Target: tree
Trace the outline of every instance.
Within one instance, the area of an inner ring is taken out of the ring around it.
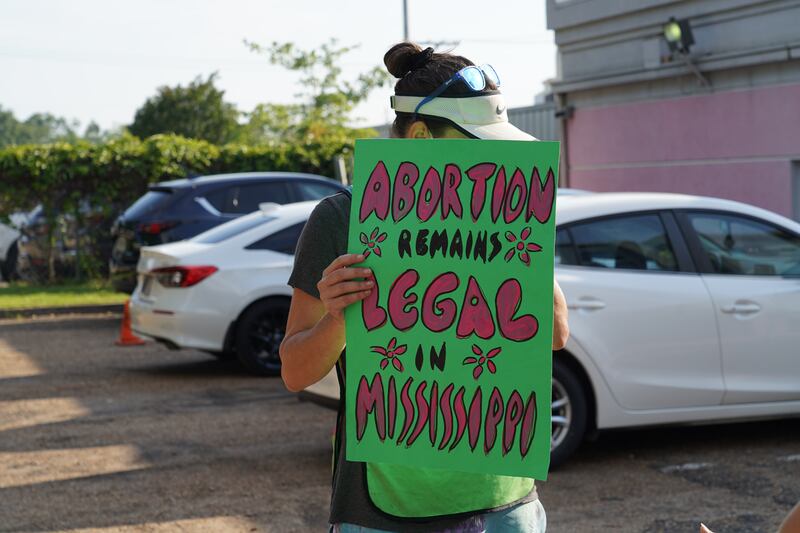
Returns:
[[[357,47],[353,46],[338,47],[337,40],[333,39],[318,48],[306,51],[290,43],[274,42],[266,47],[246,40],[245,44],[253,51],[266,56],[270,63],[300,74],[299,85],[302,89],[295,95],[299,102],[295,104],[260,104],[247,116],[248,120],[241,130],[240,141],[252,143],[280,140],[308,144],[323,144],[333,140],[332,145],[342,145],[341,140],[352,140],[357,137],[375,136],[374,130],[350,127],[353,121],[352,112],[357,105],[364,101],[373,90],[388,83],[391,76],[382,68],[377,66],[357,76],[355,80],[344,80],[340,66],[341,58]]]
[[[79,136],[76,131],[79,126],[77,121],[55,116],[49,113],[38,113],[31,115],[26,121],[19,121],[10,110],[4,110],[0,105],[0,147],[17,144],[40,144],[58,142],[74,142],[78,140]]]
[[[16,140],[18,135],[19,122],[16,119],[11,111],[5,110],[0,106],[0,146],[6,146],[16,144]]]
[[[108,135],[107,133],[103,132],[99,125],[95,121],[91,121],[85,128],[83,136],[83,140],[93,143],[99,143],[106,139]]]
[[[224,91],[215,87],[214,83],[218,76],[214,72],[205,81],[199,76],[186,87],[181,86],[171,87],[163,86],[159,88],[157,94],[149,99],[137,110],[134,121],[128,128],[131,133],[143,139],[155,134],[166,133],[174,133],[188,138],[201,139],[217,144],[221,144],[231,141],[237,134],[239,113],[233,104],[224,101]]]
[[[35,113],[28,118],[23,124],[25,130],[29,138],[23,141],[25,144],[40,144],[56,142],[67,142],[72,143],[78,141],[79,137],[76,131],[80,123],[76,120],[68,120],[62,117],[58,117],[48,113]]]

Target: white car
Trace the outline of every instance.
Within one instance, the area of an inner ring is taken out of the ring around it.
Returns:
[[[10,225],[0,223],[0,274],[3,280],[8,281],[17,274],[18,246],[18,241],[21,234],[19,229],[29,218],[31,214],[24,212],[18,212],[10,215],[9,218]]]
[[[565,293],[570,311],[570,337],[565,350],[554,353],[552,399],[552,464],[557,465],[570,455],[589,432],[610,428],[800,415],[800,224],[779,215],[737,202],[687,195],[647,193],[604,193],[566,196],[559,195],[557,209],[556,276]],[[305,396],[318,401],[338,401],[338,386],[334,372],[307,390]]]
[[[292,291],[287,282],[292,268],[294,250],[299,236],[316,202],[304,202],[286,205],[263,204],[260,210],[227,222],[188,240],[143,248],[137,267],[137,285],[130,301],[132,331],[161,342],[172,348],[192,348],[206,351],[220,357],[236,357],[250,370],[259,374],[274,375],[280,372],[279,346],[283,337]]]
[[[0,273],[3,280],[8,280],[11,270],[16,263],[17,253],[17,243],[20,233],[16,228],[0,223]]]

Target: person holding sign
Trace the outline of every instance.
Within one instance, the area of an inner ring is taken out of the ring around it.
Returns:
[[[483,295],[475,279],[459,281],[453,272],[440,276],[425,286],[413,287],[420,279],[411,268],[390,287],[378,285],[381,272],[361,263],[399,254],[406,266],[422,261],[472,260],[476,271],[492,268],[491,260],[508,265],[509,271],[530,266],[541,247],[530,239],[530,229],[505,233],[503,241],[476,228],[492,215],[497,223],[534,218],[552,230],[555,178],[549,171],[543,186],[536,170],[536,190],[526,194],[525,209],[516,210],[521,195],[488,193],[489,178],[513,190],[518,174],[490,177],[489,167],[472,167],[475,184],[483,180],[487,209],[460,202],[453,180],[426,180],[438,191],[437,216],[441,223],[457,208],[461,218],[452,222],[450,236],[434,230],[429,241],[399,230],[410,205],[395,202],[391,216],[380,199],[372,201],[357,191],[354,200],[345,192],[324,199],[314,210],[299,240],[290,284],[294,290],[281,354],[283,382],[290,391],[300,391],[321,379],[336,365],[340,380],[342,407],[366,390],[363,416],[372,416],[380,434],[402,431],[377,414],[385,409],[375,384],[350,391],[344,350],[347,338],[356,333],[344,324],[356,318],[364,331],[378,330],[388,323],[402,331],[411,331],[424,322],[429,331],[450,331],[459,338],[502,336],[505,342],[524,342],[536,336],[537,321],[520,307],[523,286],[513,278],[497,289],[496,317],[487,317],[475,304]],[[348,461],[345,456],[346,442],[357,429],[346,426],[342,409],[337,422],[330,522],[335,532],[374,531],[544,532],[546,520],[531,477],[364,461]],[[404,42],[393,46],[383,58],[387,68],[398,80],[391,103],[397,114],[392,137],[411,139],[453,139],[536,140],[509,124],[497,74],[490,65],[475,66],[469,59]],[[424,438],[441,446],[475,446],[479,437],[465,426],[474,413],[482,416],[482,400],[478,391],[460,429],[444,428],[447,437],[438,440],[443,428],[436,426],[436,406],[465,405],[445,402],[453,386],[427,397],[417,387],[415,400],[409,395],[411,377],[402,393],[398,388],[388,403],[388,410],[423,406],[426,413],[416,418],[431,425]],[[388,392],[413,364],[413,355],[403,356],[407,348],[392,337],[384,346],[372,346],[378,371],[395,372],[387,382]],[[505,356],[496,348],[482,352],[476,343],[463,364],[471,379],[494,375]],[[557,283],[553,290],[552,350],[564,348],[568,335],[566,302]],[[364,247],[361,253],[347,253],[351,217],[376,218],[388,223],[394,215],[396,230],[361,232],[350,244]],[[435,297],[427,304],[437,308],[430,314],[407,311],[418,298],[408,295],[418,290],[420,307],[426,307],[422,293],[454,291],[459,284],[467,290],[458,320],[453,300]],[[525,414],[533,412],[520,398],[518,405],[504,408],[514,423],[510,438],[524,448]],[[421,422],[411,429],[408,414],[400,438],[407,449],[424,430]],[[420,194],[416,214],[422,221],[434,217],[431,195]],[[379,180],[392,180],[378,165],[369,177]],[[496,199],[509,196],[519,200],[509,209]],[[377,297],[380,290],[392,292],[389,303]],[[501,425],[498,420],[491,429],[494,441]],[[422,351],[420,347],[416,363],[421,369]],[[358,424],[359,439],[367,426]],[[435,355],[444,368],[442,351]],[[479,154],[478,143],[467,143]]]

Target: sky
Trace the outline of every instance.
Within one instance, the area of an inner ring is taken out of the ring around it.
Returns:
[[[0,107],[12,110],[20,121],[39,111],[78,120],[84,126],[94,119],[104,130],[131,123],[137,108],[162,85],[188,84],[196,77],[218,72],[217,84],[240,111],[250,111],[258,102],[289,103],[299,90],[295,75],[269,63],[243,45],[243,39],[259,43],[292,42],[308,50],[334,37],[342,45],[360,45],[342,61],[345,77],[350,78],[382,62],[384,51],[403,38],[402,0],[133,0],[4,0],[0,20]],[[545,0],[408,0],[410,40],[448,42],[447,47],[479,64],[490,63],[498,71],[509,107],[531,105],[545,80],[555,76],[556,62],[552,33],[546,29]],[[376,92],[354,112],[363,125],[384,124],[394,117],[389,105],[390,87]]]

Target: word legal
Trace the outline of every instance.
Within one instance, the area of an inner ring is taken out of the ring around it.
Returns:
[[[483,339],[488,339],[494,336],[497,330],[505,338],[519,343],[533,338],[538,330],[538,321],[533,315],[527,314],[515,317],[522,303],[522,290],[519,280],[507,279],[500,284],[495,295],[495,310],[494,315],[477,280],[472,275],[468,279],[460,308],[452,298],[441,298],[459,288],[461,281],[455,272],[446,272],[433,279],[424,291],[419,309],[415,305],[418,300],[417,292],[412,292],[419,280],[419,273],[413,269],[408,269],[396,278],[389,290],[386,308],[379,306],[380,291],[377,279],[373,276],[369,278],[374,283],[373,290],[362,302],[362,318],[367,331],[372,331],[385,325],[388,317],[395,329],[405,331],[413,327],[421,317],[422,323],[429,331],[437,333],[456,325],[456,335],[462,339],[474,334]]]

